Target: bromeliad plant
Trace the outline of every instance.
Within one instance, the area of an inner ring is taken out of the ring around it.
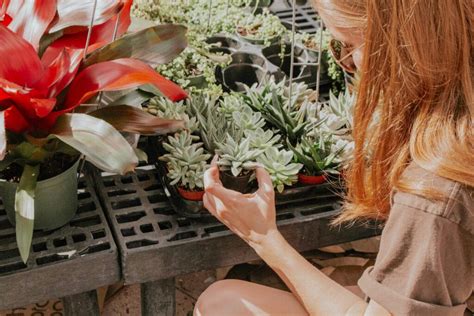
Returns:
[[[0,37],[2,41],[0,48],[0,132],[0,169],[6,182],[18,182],[14,205],[18,246],[23,260],[28,259],[35,217],[35,192],[38,181],[52,175],[47,173],[51,165],[62,165],[65,156],[68,166],[81,155],[101,169],[122,174],[133,170],[138,163],[137,154],[119,131],[148,134],[165,133],[184,127],[182,121],[162,120],[134,107],[121,105],[104,108],[88,113],[81,105],[93,97],[100,91],[113,91],[133,88],[145,84],[152,84],[165,96],[174,101],[178,101],[188,96],[180,87],[162,77],[143,61],[153,64],[167,62],[182,51],[186,44],[184,27],[170,25],[158,26],[125,36],[111,43],[114,33],[120,36],[126,31],[130,23],[129,14],[132,0],[116,0],[98,1],[92,33],[89,38],[87,28],[93,1],[52,0],[48,1],[33,0],[17,1],[0,0]],[[89,45],[86,52],[87,37]]]

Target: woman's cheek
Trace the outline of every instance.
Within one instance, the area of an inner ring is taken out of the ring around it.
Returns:
[[[361,49],[359,47],[353,54],[353,60],[356,67],[359,71],[361,69],[363,61],[363,53]]]

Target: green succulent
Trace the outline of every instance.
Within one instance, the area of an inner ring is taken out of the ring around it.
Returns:
[[[225,142],[217,144],[218,148],[217,152],[220,157],[218,163],[222,170],[225,171],[230,170],[231,174],[236,177],[245,174],[246,171],[252,170],[256,167],[255,163],[258,157],[262,154],[263,150],[251,148],[250,143],[250,138],[244,138],[239,142],[233,139],[228,133]]]
[[[205,153],[202,143],[192,143],[200,138],[192,135],[189,132],[185,131],[168,137],[168,142],[163,143],[163,147],[169,152],[158,159],[167,162],[168,172],[167,176],[171,179],[171,184],[176,185],[177,184],[190,190],[201,189],[204,187],[203,180],[204,173],[209,166],[208,162],[211,156],[210,154]]]
[[[322,109],[321,113],[322,115],[327,114],[332,120],[332,126],[329,121],[326,124],[330,130],[337,134],[346,134],[351,133],[353,126],[353,111],[355,100],[355,94],[350,93],[348,90],[340,93],[337,98],[331,91],[328,106]]]
[[[333,135],[321,132],[320,132],[317,138],[305,136],[294,148],[290,143],[289,147],[293,152],[297,161],[303,164],[306,174],[315,176],[316,175],[321,175],[325,173],[331,173],[335,174],[339,173],[338,168],[339,170],[340,162],[339,155],[343,152],[344,147],[340,148],[336,151],[333,150],[334,140]]]
[[[293,163],[293,152],[282,149],[280,150],[274,147],[268,147],[262,155],[259,156],[257,160],[269,173],[271,177],[273,184],[277,191],[281,193],[284,189],[285,185],[290,186],[298,181],[298,174],[303,165],[299,163]]]
[[[281,139],[281,135],[275,133],[271,130],[264,130],[261,128],[254,130],[248,130],[244,131],[244,136],[250,139],[250,146],[253,148],[265,150],[270,147],[280,148],[282,145],[278,143]]]
[[[234,112],[241,111],[244,107],[248,106],[247,105],[243,99],[242,96],[234,94],[226,94],[225,96],[224,94],[220,103],[219,111],[225,114],[225,115],[227,119],[231,119]]]
[[[299,141],[304,134],[306,126],[309,124],[297,111],[292,111],[288,109],[288,106],[281,94],[279,94],[277,90],[272,88],[265,88],[262,92],[251,88],[247,88],[246,101],[253,110],[260,112],[265,119],[272,127],[277,128],[280,132],[290,143],[295,144]]]
[[[262,117],[262,114],[259,112],[254,112],[249,106],[245,106],[239,111],[233,112],[232,117],[236,126],[242,130],[254,130],[265,127],[265,121]]]
[[[199,132],[205,148],[212,154],[216,153],[218,143],[225,142],[228,133],[237,141],[242,137],[243,133],[237,128],[233,122],[227,119],[225,113],[219,111],[218,96],[212,95],[205,93],[194,93],[188,100],[188,114],[196,118],[199,125]]]
[[[160,96],[156,96],[150,100],[146,108],[147,112],[151,114],[167,119],[184,120],[186,124],[186,128],[193,133],[199,128],[199,126],[196,117],[190,117],[187,113],[187,108],[183,101],[178,102],[174,102],[164,97]]]

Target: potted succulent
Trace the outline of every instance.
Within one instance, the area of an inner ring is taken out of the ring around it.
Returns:
[[[225,187],[239,192],[246,193],[250,179],[256,166],[255,161],[262,154],[263,150],[251,148],[250,144],[251,140],[250,138],[243,138],[240,142],[235,140],[228,133],[225,143],[217,143],[219,157],[218,164],[221,170],[220,177],[222,182]]]
[[[253,44],[267,46],[279,40],[287,31],[280,21],[278,17],[270,13],[267,8],[260,14],[248,16],[237,25],[236,30],[239,37]]]
[[[279,193],[283,192],[285,185],[290,186],[298,181],[298,174],[303,165],[302,164],[293,162],[293,152],[282,149],[279,149],[275,147],[270,147],[265,150],[265,152],[257,158],[257,162],[261,164],[270,174],[273,184]]]
[[[209,166],[208,161],[212,155],[205,153],[202,142],[194,142],[200,138],[192,135],[187,131],[184,131],[168,137],[168,142],[164,142],[163,147],[169,152],[158,159],[167,162],[168,177],[171,181],[170,184],[178,186],[178,192],[184,199],[194,201],[201,201],[204,194],[204,189],[203,179],[204,173]]]
[[[298,179],[301,184],[311,185],[324,183],[326,180],[326,175],[331,173],[334,174],[338,174],[339,164],[338,157],[345,147],[340,148],[336,151],[334,151],[332,135],[320,132],[319,139],[307,136],[303,137],[301,141],[294,147],[289,143],[289,147],[293,152],[297,161],[303,165],[303,171],[298,175]]]
[[[116,25],[117,34],[123,34],[130,23],[129,15],[131,2],[110,2],[98,6],[96,22],[89,43],[89,55],[84,59],[88,19],[80,19],[91,11],[81,3],[67,4],[50,1],[31,10],[18,2],[6,2],[7,9],[0,18],[1,57],[0,76],[0,175],[0,191],[9,219],[15,223],[17,243],[22,258],[25,263],[29,255],[33,229],[51,230],[62,226],[74,216],[77,206],[77,166],[81,155],[98,167],[112,172],[125,173],[132,171],[138,163],[137,153],[119,132],[148,133],[167,132],[182,128],[182,122],[154,117],[137,108],[129,106],[106,107],[89,113],[79,107],[100,91],[124,90],[145,84],[152,84],[166,96],[177,101],[187,96],[183,90],[173,83],[163,78],[145,63],[129,57],[146,55],[155,56],[153,49],[161,50],[163,31],[174,33],[166,44],[170,49],[165,59],[182,50],[185,28],[176,26],[157,26],[152,29],[125,36],[112,44],[108,44]],[[146,33],[146,41],[140,38]],[[32,15],[36,22],[31,24]],[[48,33],[56,33],[52,38]]]

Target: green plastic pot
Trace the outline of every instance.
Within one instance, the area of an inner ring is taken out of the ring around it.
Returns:
[[[35,194],[35,210],[34,229],[47,231],[56,229],[65,225],[73,218],[76,213],[78,205],[77,191],[78,185],[77,178],[78,160],[74,165],[62,173],[54,177],[38,182]],[[0,195],[2,198],[9,221],[15,226],[15,194],[18,184],[14,182],[9,182],[2,180],[0,183]]]

